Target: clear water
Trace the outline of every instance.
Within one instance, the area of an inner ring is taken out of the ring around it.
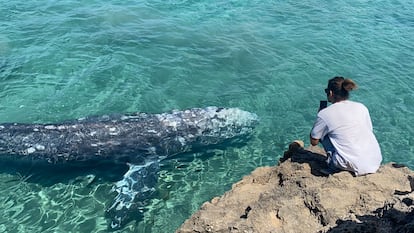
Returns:
[[[258,114],[262,120],[253,138],[246,146],[191,154],[166,161],[160,174],[157,198],[152,199],[142,221],[129,223],[121,232],[173,232],[204,202],[228,190],[232,184],[258,166],[274,165],[291,140],[302,139],[308,144],[308,136],[328,78],[337,75],[353,78],[361,87],[352,94],[352,99],[363,102],[370,109],[376,135],[381,145],[385,162],[394,161],[406,164],[414,170],[414,29],[414,6],[410,0],[353,1],[258,1],[254,0],[214,1],[117,1],[71,1],[10,1],[0,0],[0,122],[54,122],[94,114],[117,112],[159,112],[212,105],[241,108]],[[107,232],[107,221],[103,213],[113,196],[110,192],[112,182],[122,176],[122,172],[114,168],[76,171],[61,169],[46,171],[35,167],[1,162],[0,167],[0,232]],[[92,183],[89,174],[96,176]]]

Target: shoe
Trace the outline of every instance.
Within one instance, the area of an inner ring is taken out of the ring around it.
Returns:
[[[332,174],[339,172],[337,171],[336,171],[330,168],[324,168],[320,170],[321,173],[328,176]]]
[[[327,165],[329,166],[330,162],[331,164],[332,156],[332,152],[331,151],[327,151],[326,153],[327,157],[326,161],[325,159]]]

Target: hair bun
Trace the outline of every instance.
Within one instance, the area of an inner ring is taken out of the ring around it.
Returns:
[[[346,78],[346,80],[345,78],[342,84],[342,88],[349,92],[350,91],[355,90],[353,89],[357,89],[357,85],[356,84],[353,80],[349,79]]]

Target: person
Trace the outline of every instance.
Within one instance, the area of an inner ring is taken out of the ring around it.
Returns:
[[[349,92],[357,88],[356,84],[353,80],[342,77],[334,77],[328,81],[328,85],[325,91],[328,101],[332,104],[325,108],[319,110],[317,117],[310,134],[310,143],[315,146],[321,143],[327,153],[328,159],[327,158],[328,169],[322,170],[323,173],[330,174],[344,170],[352,172],[357,176],[376,172],[381,164],[382,158],[380,147],[376,138],[373,132],[373,128],[369,112],[366,106],[361,103],[348,100],[349,98]]]

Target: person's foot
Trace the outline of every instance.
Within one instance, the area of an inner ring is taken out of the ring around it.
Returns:
[[[336,171],[330,168],[324,168],[320,170],[321,173],[328,176],[332,174],[339,172],[337,171]]]
[[[304,151],[304,142],[300,140],[295,140],[289,145],[289,149],[286,151],[285,152],[282,158],[279,159],[279,161],[280,163],[285,161],[290,158],[291,158],[294,153],[299,153],[303,151]]]

